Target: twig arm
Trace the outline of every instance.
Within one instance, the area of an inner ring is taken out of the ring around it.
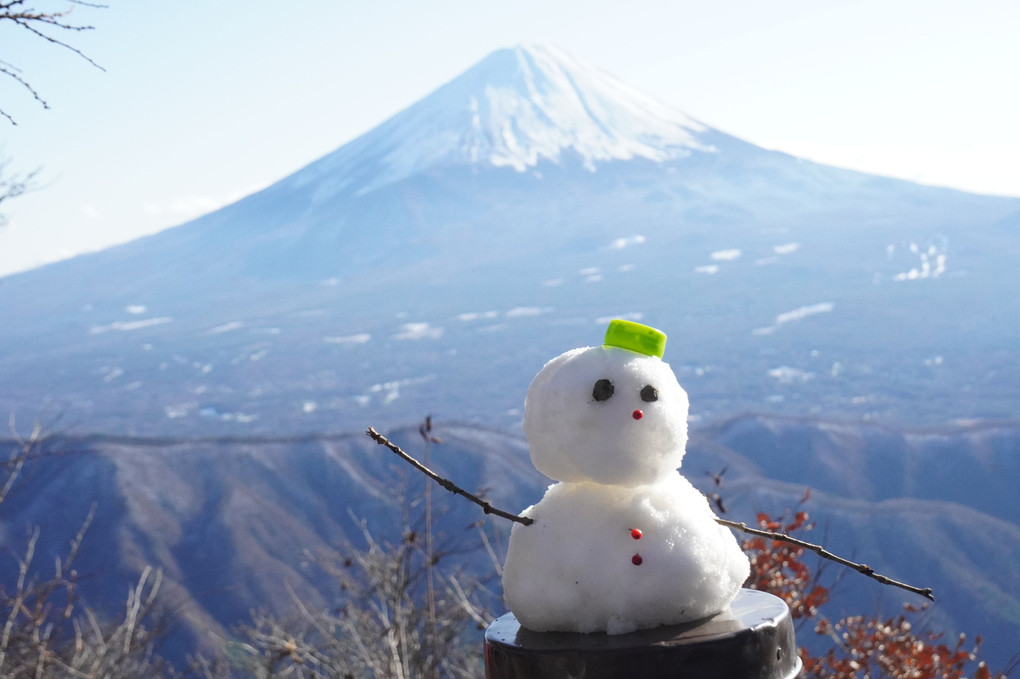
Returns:
[[[897,581],[876,572],[870,566],[854,562],[834,554],[819,545],[801,540],[785,534],[753,528],[744,523],[726,520],[717,517],[716,522],[727,527],[753,535],[790,543],[809,550],[821,557],[835,562],[852,569],[883,584],[897,587],[925,597],[931,601],[935,601],[932,587],[921,588]]]
[[[451,481],[440,476],[422,464],[373,428],[369,427],[365,433],[377,443],[386,447],[448,491],[466,498],[480,506],[486,514],[492,514],[525,525],[530,525],[535,521],[528,517],[523,517],[494,507],[488,502],[459,487]]]
[[[897,581],[876,572],[869,565],[857,563],[836,555],[821,546],[781,533],[752,528],[745,523],[731,521],[715,517],[716,523],[749,534],[789,543],[809,550],[821,557],[835,562],[852,569],[883,584],[897,587],[925,597],[934,602],[933,588],[921,588]],[[534,521],[530,518],[521,516],[495,508],[491,504],[464,490],[449,480],[440,476],[422,464],[370,426],[365,433],[377,443],[386,447],[447,490],[470,500],[481,507],[486,514],[492,514],[525,525],[531,525]]]

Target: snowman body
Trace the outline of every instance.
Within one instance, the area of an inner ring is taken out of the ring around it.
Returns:
[[[705,618],[727,609],[748,575],[750,565],[730,532],[717,523],[705,497],[677,472],[686,447],[688,400],[672,372],[660,358],[618,347],[602,346],[572,350],[550,361],[531,383],[526,400],[524,426],[536,468],[559,483],[550,486],[542,500],[522,513],[535,521],[530,525],[514,525],[502,579],[507,605],[524,627],[537,631],[606,632],[613,634]]]

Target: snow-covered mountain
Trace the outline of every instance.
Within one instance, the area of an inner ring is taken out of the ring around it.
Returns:
[[[519,172],[535,169],[542,162],[576,162],[592,172],[606,162],[639,158],[658,162],[685,157],[693,151],[713,152],[710,142],[700,139],[709,129],[678,111],[637,91],[609,75],[547,45],[524,45],[490,55],[465,75],[453,81],[355,141],[288,178],[284,187],[316,186],[315,202],[342,192],[362,194],[433,168],[468,165],[492,168],[510,167]]]
[[[690,118],[551,48],[524,46],[500,51],[379,127],[257,194],[189,223],[122,246],[0,280],[0,410],[15,412],[21,422],[59,414],[89,430],[156,434],[322,432],[360,428],[367,418],[380,424],[413,421],[427,411],[514,430],[526,384],[544,361],[568,348],[598,342],[606,317],[632,317],[662,328],[673,338],[667,355],[691,394],[694,417],[704,421],[748,410],[869,418],[914,424],[1015,415],[1020,320],[1007,309],[1020,292],[1014,264],[1020,255],[1020,200],[977,196],[826,167],[758,148]]]

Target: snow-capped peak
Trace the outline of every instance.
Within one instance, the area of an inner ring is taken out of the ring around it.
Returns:
[[[599,162],[639,157],[660,161],[700,146],[693,133],[704,129],[683,114],[631,88],[605,73],[581,62],[551,46],[523,45],[490,58],[498,67],[509,68],[500,79],[498,69],[492,68],[494,79],[484,87],[484,97],[470,96],[471,131],[464,141],[472,161],[487,161],[496,166],[507,165],[521,171],[542,159],[557,161],[567,148],[578,154],[590,170]]]
[[[320,186],[320,193],[333,194],[345,188],[360,193],[394,182],[429,167],[463,164],[480,164],[524,171],[542,161],[563,162],[568,156],[591,171],[606,161],[642,158],[657,162],[689,154],[693,150],[712,151],[698,139],[707,128],[677,110],[630,87],[610,75],[547,45],[524,44],[495,52],[468,71],[373,130],[292,177],[297,185],[326,180],[331,186]],[[345,171],[355,158],[360,177]],[[365,176],[365,161],[370,161],[372,176]]]

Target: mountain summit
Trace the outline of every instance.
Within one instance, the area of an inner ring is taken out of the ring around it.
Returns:
[[[727,136],[552,48],[528,45],[496,52],[422,100],[295,174],[214,213],[138,241],[3,279],[0,289],[0,408],[29,423],[43,412],[62,412],[89,431],[175,435],[343,431],[415,421],[425,412],[516,430],[527,382],[550,357],[601,338],[607,317],[636,319],[666,331],[695,417],[709,420],[750,410],[916,422],[1012,416],[1020,373],[1017,314],[1004,314],[1002,300],[1019,297],[1020,201],[970,195],[818,165]]]
[[[509,167],[522,172],[544,160],[554,162],[577,161],[590,171],[606,161],[640,158],[658,162],[688,155],[692,150],[711,151],[712,147],[700,138],[709,129],[679,111],[624,84],[612,76],[547,45],[525,44],[495,52],[454,80],[361,137],[290,178],[295,185],[316,181],[327,175],[348,174],[367,158],[376,159],[371,176],[362,182],[342,182],[334,190],[351,189],[360,194],[404,178],[429,167],[468,164]]]

